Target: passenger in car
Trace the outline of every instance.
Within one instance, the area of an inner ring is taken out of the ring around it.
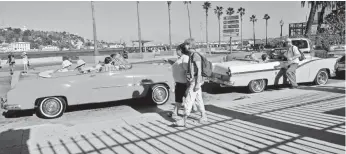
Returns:
[[[271,62],[278,61],[275,59],[271,59],[271,57],[267,54],[262,54],[261,58],[263,63]]]
[[[83,60],[81,59],[77,61],[77,67],[74,69],[77,69],[79,73],[86,74],[84,73],[89,73],[93,71],[96,71],[96,67],[88,67],[86,66],[86,62]]]
[[[121,69],[128,69],[132,68],[132,65],[125,60],[121,55],[122,54],[117,53],[116,54],[112,54],[111,56],[112,60],[111,64],[112,62],[112,65],[117,66]]]
[[[65,57],[63,57],[64,62],[63,60],[62,65],[60,69],[58,69],[58,72],[68,72],[69,71],[68,68],[72,65],[71,58]]]
[[[106,57],[104,61],[103,71],[114,71],[119,70],[119,67],[111,64],[113,63],[111,62],[114,62],[112,58],[110,57]]]

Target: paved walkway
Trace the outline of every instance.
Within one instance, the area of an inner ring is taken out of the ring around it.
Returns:
[[[199,115],[193,114],[189,121],[187,128],[181,128],[173,127],[170,118],[154,113],[144,114],[132,117],[75,125],[49,124],[4,131],[0,135],[0,154],[47,154],[108,153],[182,153],[261,153],[265,154],[278,153],[316,154],[327,153],[335,153],[340,154],[345,153],[345,117],[328,112],[345,107],[345,87],[328,85],[330,87],[310,87],[312,89],[284,90],[262,95],[260,94],[232,102],[217,103],[221,105],[207,105],[206,109],[209,116],[209,123],[203,125],[196,122]],[[318,88],[330,89],[330,91],[319,91]]]

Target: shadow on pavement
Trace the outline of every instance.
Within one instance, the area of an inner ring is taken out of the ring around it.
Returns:
[[[11,129],[3,132],[0,132],[0,154],[18,154],[16,153],[25,154],[29,154],[29,150],[27,144],[28,140],[29,142],[30,134],[30,129],[21,129],[15,130]]]
[[[249,93],[247,88],[245,87],[220,87],[220,85],[216,83],[207,83],[206,81],[202,87],[202,91],[210,94],[217,94],[234,93],[232,92],[241,93]]]
[[[34,110],[22,110],[20,111],[5,111],[1,114],[6,118],[16,118],[25,117],[32,116],[34,114]]]
[[[166,123],[159,120],[154,120],[136,123],[130,123],[126,126],[112,127],[102,130],[94,130],[93,132],[72,136],[60,137],[56,143],[48,139],[37,142],[36,146],[32,148],[30,152],[42,153],[44,151],[49,151],[55,154],[59,150],[72,154],[77,153],[143,153],[147,154],[156,153],[165,153],[163,154],[175,153],[266,153],[344,153],[344,136],[331,133],[324,130],[309,129],[304,127],[246,114],[210,105],[206,109],[211,112],[208,123],[203,125],[189,122],[187,127],[182,128],[168,127]]]
[[[304,87],[298,88],[304,90],[309,90],[320,91],[329,92],[336,93],[345,94],[345,87],[341,87],[327,86],[320,86],[316,87]]]
[[[329,111],[323,113],[334,115],[340,116],[344,116],[345,118],[345,107],[341,108]]]
[[[343,135],[336,134],[324,131],[333,128],[326,128],[321,130],[313,129],[301,126],[288,123],[262,117],[243,113],[241,112],[236,111],[218,107],[213,105],[208,105],[207,107],[206,105],[206,110],[211,112],[232,118],[234,118],[245,121],[249,121],[249,122],[263,126],[281,130],[284,131],[294,133],[300,135],[294,138],[296,139],[304,137],[309,137],[321,140],[340,145],[345,145],[345,136]],[[341,124],[336,124],[338,125],[336,125],[332,127],[337,127]],[[341,125],[345,125],[344,121]]]

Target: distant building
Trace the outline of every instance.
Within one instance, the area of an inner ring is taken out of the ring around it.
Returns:
[[[81,49],[83,45],[83,42],[79,40],[73,45],[77,48],[75,49]]]
[[[10,44],[6,43],[2,43],[1,45],[0,43],[0,52],[6,52],[4,53],[11,51]]]
[[[10,44],[10,49],[15,52],[25,51],[29,51],[30,49],[30,43],[28,42],[15,42]]]
[[[109,43],[109,48],[124,48],[124,46],[120,44],[115,43],[111,43],[110,45]]]
[[[59,48],[57,46],[53,46],[49,45],[44,47],[43,46],[42,51],[59,51]]]

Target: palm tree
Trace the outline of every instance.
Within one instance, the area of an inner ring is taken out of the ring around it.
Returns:
[[[270,18],[271,17],[267,14],[265,14],[263,19],[267,20],[266,21],[266,46],[267,44],[267,30],[268,22],[267,22]]]
[[[191,39],[192,37],[191,30],[190,17],[189,8],[189,4],[191,4],[191,1],[184,1],[182,2],[186,5],[188,13],[189,27],[189,33]]]
[[[96,27],[95,16],[94,3],[95,2],[91,1],[92,16],[93,24],[93,29],[94,45],[94,56],[98,56],[99,54],[98,50],[97,49],[97,38]],[[95,61],[96,63],[96,58]]]
[[[308,4],[309,5],[311,6],[308,20],[306,25],[305,36],[306,37],[311,34],[311,29],[314,19],[316,12],[318,8],[322,7],[321,17],[322,16],[323,16],[325,8],[327,7],[332,8],[335,6],[336,2],[330,1],[307,1]],[[301,1],[301,6],[304,7],[306,2],[306,1]],[[319,23],[319,28],[320,26],[321,23]]]
[[[240,9],[239,7],[237,13],[241,14],[240,15],[241,23],[241,51],[243,46],[242,33],[242,25],[243,21],[242,23],[243,19],[242,21],[243,18],[242,18],[245,14],[245,8],[240,7]]]
[[[206,15],[206,35],[207,49],[208,49],[210,54],[211,54],[211,50],[209,50],[208,34],[208,12],[211,7],[211,3],[209,1],[205,1],[207,2],[204,2],[203,6],[202,4],[204,11],[205,9]]]
[[[141,54],[142,52],[142,48],[141,33],[140,23],[139,10],[139,1],[137,1],[137,13],[138,27],[138,37],[139,41],[138,39],[139,46],[139,50]]]
[[[250,22],[253,22],[253,31],[254,43],[254,47],[255,45],[255,22],[257,22],[257,20],[256,15],[252,15],[250,18]]]
[[[223,7],[221,6],[216,6],[215,10],[214,8],[214,12],[217,16],[219,25],[219,47],[221,47],[221,34],[220,29],[221,31],[220,23],[220,19],[223,13]]]
[[[169,36],[170,50],[172,49],[171,34],[171,19],[170,12],[171,6],[170,8],[172,1],[167,1],[168,8],[169,22]]]

